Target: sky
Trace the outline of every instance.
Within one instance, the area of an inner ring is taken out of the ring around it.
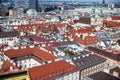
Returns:
[[[108,4],[108,2],[111,3],[116,2],[120,2],[120,0],[105,0]],[[102,0],[80,0],[83,1],[90,1],[88,2],[92,1],[91,2],[93,1],[98,2],[102,2]]]
[[[116,3],[120,2],[120,0],[105,0],[107,4],[108,3]],[[41,1],[80,1],[78,0],[38,0]],[[97,2],[102,2],[102,0],[80,0],[83,2],[94,2],[92,1]],[[17,0],[13,0],[15,1]],[[27,1],[29,0],[26,0]],[[25,1],[25,0],[24,0],[24,1]]]
[[[106,1],[106,3],[117,3],[117,2],[120,2],[120,0],[105,0]],[[85,2],[93,2],[94,1],[94,2],[102,2],[102,0],[81,0],[82,2],[85,1]],[[48,1],[79,1],[79,0],[48,0]],[[41,0],[38,0],[41,1]],[[43,1],[43,0],[42,1]]]

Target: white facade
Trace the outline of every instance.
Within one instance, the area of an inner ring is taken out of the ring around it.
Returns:
[[[16,37],[7,37],[5,38],[0,38],[0,45],[8,44],[10,46],[14,46],[14,43],[17,42],[18,42],[18,38]]]
[[[4,57],[1,55],[0,54],[0,70],[2,67],[2,65],[4,61]],[[1,52],[0,53],[1,54]]]
[[[74,71],[76,72],[70,73],[69,74],[59,77],[58,77],[55,79],[53,80],[79,80],[79,71]]]
[[[30,16],[37,16],[37,13],[35,9],[30,9],[27,11],[27,15]]]
[[[27,70],[27,69],[32,67],[41,65],[41,64],[32,58],[28,59],[22,60],[17,61],[17,66],[20,67],[21,65],[22,70]]]
[[[102,71],[107,67],[106,63],[107,65],[107,62],[103,62],[103,63],[98,64],[94,66],[84,69],[81,71],[80,72],[80,80],[83,80],[85,77],[100,71]]]

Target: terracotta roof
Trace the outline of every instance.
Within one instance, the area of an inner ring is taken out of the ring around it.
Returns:
[[[120,16],[111,16],[112,20],[120,20]]]
[[[45,51],[44,51],[37,47],[32,48],[28,47],[24,48],[26,49],[21,49],[13,50],[13,49],[5,51],[4,54],[10,58],[19,57],[20,56],[24,56],[29,54],[33,54],[48,61],[51,60],[53,61],[57,58],[51,54],[50,54]]]
[[[27,28],[25,27],[32,28],[33,26],[40,27],[44,27],[49,26],[54,24],[52,23],[54,22],[41,22],[43,23],[38,23],[30,24],[22,25],[18,26],[19,30],[21,28]],[[65,23],[58,22],[54,23],[57,27],[65,27],[66,25],[66,23]]]
[[[81,28],[77,30],[77,33],[93,33],[91,32],[95,31],[95,28]]]
[[[89,34],[93,32],[94,30],[95,32],[95,28],[80,28],[78,29],[72,28],[68,31],[71,33],[75,34],[76,33],[80,34],[81,33],[88,33]]]
[[[78,31],[74,28],[72,28],[69,30],[69,32],[74,34]]]
[[[59,27],[65,27],[67,25],[65,23],[57,22],[56,21],[56,26]]]
[[[82,44],[86,45],[95,43],[99,41],[97,36],[96,35],[90,36],[89,34],[93,32],[94,30],[95,32],[95,28],[82,28],[78,29],[72,28],[68,31],[73,34],[72,36],[74,40],[78,41]],[[79,37],[76,35],[74,34],[77,33],[79,34],[82,33],[80,37]],[[88,34],[87,36],[83,37],[83,36],[85,33]]]
[[[46,31],[52,31],[52,32],[57,30],[58,27],[61,27],[59,28],[63,27],[67,27],[67,24],[66,23],[58,22],[55,23],[51,22],[41,22],[43,23],[39,23],[27,24],[18,26],[18,30],[19,32],[24,31],[22,32],[27,32],[35,30],[35,32],[38,34],[41,30],[41,32]],[[14,27],[17,27],[15,26],[12,28],[15,29]]]
[[[57,42],[50,40],[49,36],[47,37],[46,35],[44,38],[39,36],[26,36],[26,38],[32,38],[34,41],[39,42],[40,45],[44,44],[43,43],[47,46],[59,46],[60,44]],[[46,39],[47,38],[49,39]],[[41,42],[42,42],[42,43],[41,44]],[[49,44],[50,44],[51,45],[49,45]]]
[[[39,80],[41,77],[42,79],[43,80],[48,80],[54,78],[58,76],[63,76],[61,75],[66,74],[74,71],[78,69],[76,66],[70,64],[63,60],[56,62],[49,63],[51,64],[47,64],[40,66],[35,67],[28,69],[28,70],[31,80],[36,80],[37,77],[38,79]]]
[[[120,26],[120,22],[113,21],[109,20],[103,20],[103,24],[106,24],[110,27],[119,27]]]
[[[52,60],[53,61],[57,58],[51,54],[48,53],[38,48],[36,49],[34,49],[34,55],[36,55],[43,58],[48,61]]]
[[[3,71],[1,72],[10,72],[10,66],[11,68],[12,66],[13,70],[19,69],[15,66],[17,65],[15,65],[8,60],[7,60],[3,62],[1,70]]]
[[[97,36],[86,36],[83,38],[77,37],[79,36],[74,35],[73,38],[74,40],[78,41],[82,44],[86,45],[96,43],[99,41]]]
[[[53,52],[52,47],[48,46],[43,48],[47,50],[49,50],[47,51]]]

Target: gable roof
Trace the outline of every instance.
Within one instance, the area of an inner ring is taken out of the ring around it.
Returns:
[[[70,64],[63,60],[56,62],[49,63],[51,64],[47,64],[40,66],[35,67],[28,69],[28,70],[31,80],[35,80],[37,77],[38,79],[39,80],[41,76],[42,79],[48,80],[55,77],[65,74],[69,73],[78,69],[76,66]]]
[[[14,50],[16,49],[12,49],[5,51],[4,50],[4,54],[10,58],[18,57],[19,56],[23,56],[31,54],[35,55],[48,61],[51,60],[53,61],[57,58],[51,54],[50,54],[43,50],[38,47],[31,48],[27,46],[27,47],[23,49],[19,49],[21,48]]]
[[[10,72],[11,71],[10,68],[11,67],[14,69],[12,70],[18,69],[16,65],[11,62],[9,61],[11,60],[7,60],[3,62],[2,67],[0,71],[2,71],[0,73],[5,72]]]

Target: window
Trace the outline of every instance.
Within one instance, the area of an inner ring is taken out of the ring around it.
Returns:
[[[64,71],[60,70],[60,74],[61,73]]]
[[[54,72],[52,72],[52,77],[54,74]]]
[[[42,80],[42,76],[40,76],[40,80]]]
[[[45,76],[44,74],[44,78],[47,78],[46,74]]]
[[[51,77],[51,74],[49,72],[48,77]]]
[[[38,80],[37,76],[35,79],[36,80]]]
[[[63,72],[66,72],[66,69],[64,69]]]
[[[67,71],[69,71],[69,68],[67,68]]]
[[[29,64],[29,68],[31,65],[32,64]]]
[[[56,71],[56,74],[58,74],[58,71]]]

